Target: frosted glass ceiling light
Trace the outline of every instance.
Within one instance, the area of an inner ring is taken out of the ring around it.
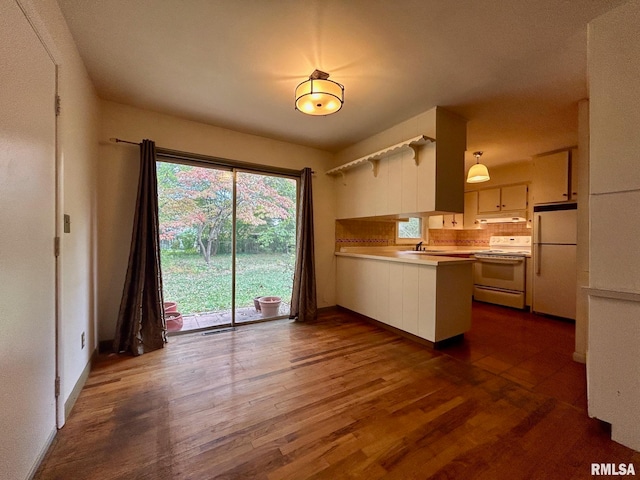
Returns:
[[[318,70],[316,70],[310,75],[309,79],[299,84],[295,91],[295,109],[303,113],[311,115],[320,116],[328,115],[336,112],[341,109],[344,102],[344,86],[334,81],[328,80],[329,74]]]
[[[479,163],[479,159],[483,153],[482,151],[478,151],[473,153],[476,158],[476,164],[469,169],[467,179],[467,183],[479,183],[484,182],[490,180],[490,178],[487,167],[483,164]]]

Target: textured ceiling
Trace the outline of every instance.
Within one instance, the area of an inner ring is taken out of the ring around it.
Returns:
[[[586,23],[625,0],[139,0],[58,0],[93,82],[102,98],[210,124],[335,152],[435,106],[444,107],[469,119],[467,165],[473,163],[472,151],[484,150],[483,162],[490,166],[518,160],[577,143],[577,101],[586,97]],[[330,73],[332,79],[345,85],[345,105],[339,113],[326,117],[310,117],[293,110],[293,89],[316,68]]]

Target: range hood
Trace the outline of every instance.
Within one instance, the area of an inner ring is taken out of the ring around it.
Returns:
[[[491,213],[477,214],[476,219],[479,224],[502,223],[522,223],[527,221],[526,211],[512,211],[508,212],[501,212]]]

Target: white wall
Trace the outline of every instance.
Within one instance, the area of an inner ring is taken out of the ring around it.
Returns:
[[[253,163],[297,169],[311,167],[316,173],[313,180],[316,269],[318,307],[335,305],[334,214],[335,207],[332,192],[332,180],[324,174],[331,162],[332,155],[323,151],[203,124],[103,100],[99,156],[98,217],[98,295],[99,340],[109,340],[113,338],[127,265],[137,185],[139,150],[137,146],[109,143],[107,139],[114,137],[137,142],[145,138],[155,141],[159,147]]]
[[[640,251],[637,246],[640,235],[640,167],[640,138],[638,127],[640,119],[640,37],[637,32],[640,21],[640,0],[633,0],[593,21],[589,26],[588,61],[590,105],[590,210],[589,333],[587,357],[589,414],[612,424],[612,439],[640,451],[640,284]]]
[[[95,93],[55,0],[4,0],[2,15],[22,9],[42,43],[51,57],[52,85],[56,86],[54,63],[58,68],[58,91],[62,98],[62,114],[57,121],[58,177],[59,184],[58,201],[60,216],[54,216],[54,198],[49,199],[44,211],[51,211],[50,225],[62,225],[62,212],[72,214],[72,232],[62,236],[59,266],[61,272],[59,297],[61,313],[58,334],[58,358],[61,383],[61,406],[58,417],[59,425],[64,422],[65,405],[72,406],[74,387],[77,391],[83,384],[83,373],[88,372],[91,355],[96,346],[95,335],[94,292],[95,170],[97,151],[98,102]],[[32,387],[41,382],[33,372],[37,369],[50,371],[49,378],[43,379],[43,391],[10,406],[7,399],[20,388],[17,384],[2,384],[3,407],[21,426],[15,429],[4,422],[2,458],[16,465],[35,467],[49,444],[31,431],[30,424],[37,423],[55,433],[55,418],[49,418],[49,406],[43,412],[42,403],[54,405],[55,339],[53,319],[55,307],[45,315],[39,315],[37,319],[41,326],[31,329],[25,338],[8,337],[8,330],[4,329],[3,338],[10,338],[21,364],[21,375]],[[34,98],[37,94],[22,71],[7,69],[3,73],[17,79]],[[0,29],[1,44],[18,33],[19,23],[15,22]],[[33,278],[30,287],[34,291],[25,291],[36,304],[35,296],[48,294],[39,285],[42,280],[40,276]],[[53,232],[42,247],[32,255],[45,255],[53,259]],[[30,149],[38,139],[12,132],[5,145],[18,138]],[[51,125],[55,126],[53,92],[41,111],[51,113]],[[45,167],[33,167],[29,184],[34,188]],[[28,235],[33,226],[23,217],[23,235]],[[40,338],[46,332],[51,349],[44,348]],[[87,345],[81,349],[80,332],[87,332]],[[56,154],[52,145],[52,158],[46,168],[54,169]],[[11,322],[28,324],[26,320],[14,315],[10,318]],[[28,435],[28,447],[19,441],[19,435]],[[55,275],[48,279],[51,292],[55,289]],[[10,478],[24,478],[13,469],[11,474],[4,472]],[[7,172],[8,181],[18,182],[22,180]],[[5,288],[2,294],[11,297]],[[48,316],[53,324],[47,326]],[[3,361],[3,370],[9,365]]]
[[[54,41],[58,57],[58,92],[61,98],[61,113],[58,119],[58,147],[61,164],[60,207],[60,216],[57,220],[62,231],[62,214],[69,214],[71,218],[71,229],[70,233],[61,233],[61,290],[60,294],[61,314],[60,346],[61,350],[61,385],[64,401],[68,402],[77,383],[90,361],[91,357],[97,346],[95,315],[95,273],[96,189],[97,141],[99,116],[98,99],[65,21],[56,2],[52,0],[43,0],[36,3],[40,18],[45,19],[47,29]],[[85,332],[86,346],[82,348],[80,335]]]

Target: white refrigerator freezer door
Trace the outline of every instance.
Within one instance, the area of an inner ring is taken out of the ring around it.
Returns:
[[[577,210],[562,210],[542,212],[536,212],[534,215],[534,225],[535,233],[533,239],[535,243],[570,244],[576,244],[577,240]]]
[[[536,256],[534,265],[533,286],[533,312],[547,314],[572,319],[576,319],[576,289],[577,285],[576,272],[576,245],[537,245],[534,254]]]

